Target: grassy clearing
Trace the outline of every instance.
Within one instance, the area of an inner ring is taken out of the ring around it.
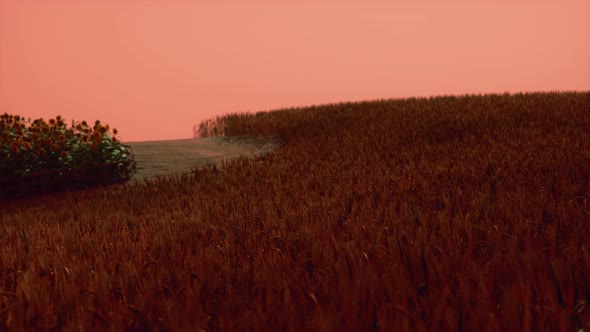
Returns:
[[[10,329],[151,329],[312,330],[565,330],[590,329],[590,203],[590,92],[445,97],[336,104],[221,117],[202,126],[202,134],[223,134],[227,136],[278,136],[285,145],[265,155],[233,160],[178,176],[149,181],[143,186],[117,186],[61,195],[57,201],[15,202],[0,206],[0,323]]]

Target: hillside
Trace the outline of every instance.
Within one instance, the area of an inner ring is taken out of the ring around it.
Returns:
[[[0,323],[9,329],[74,329],[82,325],[88,329],[247,330],[475,330],[567,330],[590,329],[590,221],[590,91],[400,99],[326,105],[220,117],[201,125],[201,135],[279,137],[284,145],[263,155],[239,158],[177,176],[150,181],[138,186],[121,185],[64,195],[59,201],[0,206]]]

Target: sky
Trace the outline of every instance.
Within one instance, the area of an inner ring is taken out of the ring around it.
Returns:
[[[98,119],[119,131],[118,138],[124,142],[191,138],[193,126],[203,120],[228,113],[253,112],[320,104],[379,99],[491,93],[547,91],[590,91],[590,0],[524,0],[454,1],[304,0],[248,1],[226,0],[0,0],[0,112],[47,120],[60,114],[69,124],[72,120],[93,122]]]

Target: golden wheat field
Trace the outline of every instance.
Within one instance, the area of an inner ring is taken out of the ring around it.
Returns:
[[[334,104],[251,114],[232,114],[202,123],[201,135],[279,137],[284,145],[263,155],[241,158],[134,186],[118,185],[61,195],[59,200],[36,202],[20,201],[0,204],[0,330],[136,330],[373,331],[590,331],[590,92],[547,92],[522,94],[448,96]]]

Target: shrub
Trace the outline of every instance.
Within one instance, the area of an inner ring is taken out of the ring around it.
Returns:
[[[22,116],[5,113],[0,116],[0,166],[0,175],[4,176],[25,175],[40,171],[55,170],[71,170],[89,166],[106,164],[115,165],[116,173],[112,176],[129,179],[136,170],[136,166],[131,148],[116,139],[117,130],[114,128],[111,135],[109,125],[102,125],[98,119],[91,128],[86,121],[78,122],[72,121],[71,129],[66,127],[65,120],[60,116],[45,122],[43,118],[36,119],[32,123],[30,118],[26,121]]]

